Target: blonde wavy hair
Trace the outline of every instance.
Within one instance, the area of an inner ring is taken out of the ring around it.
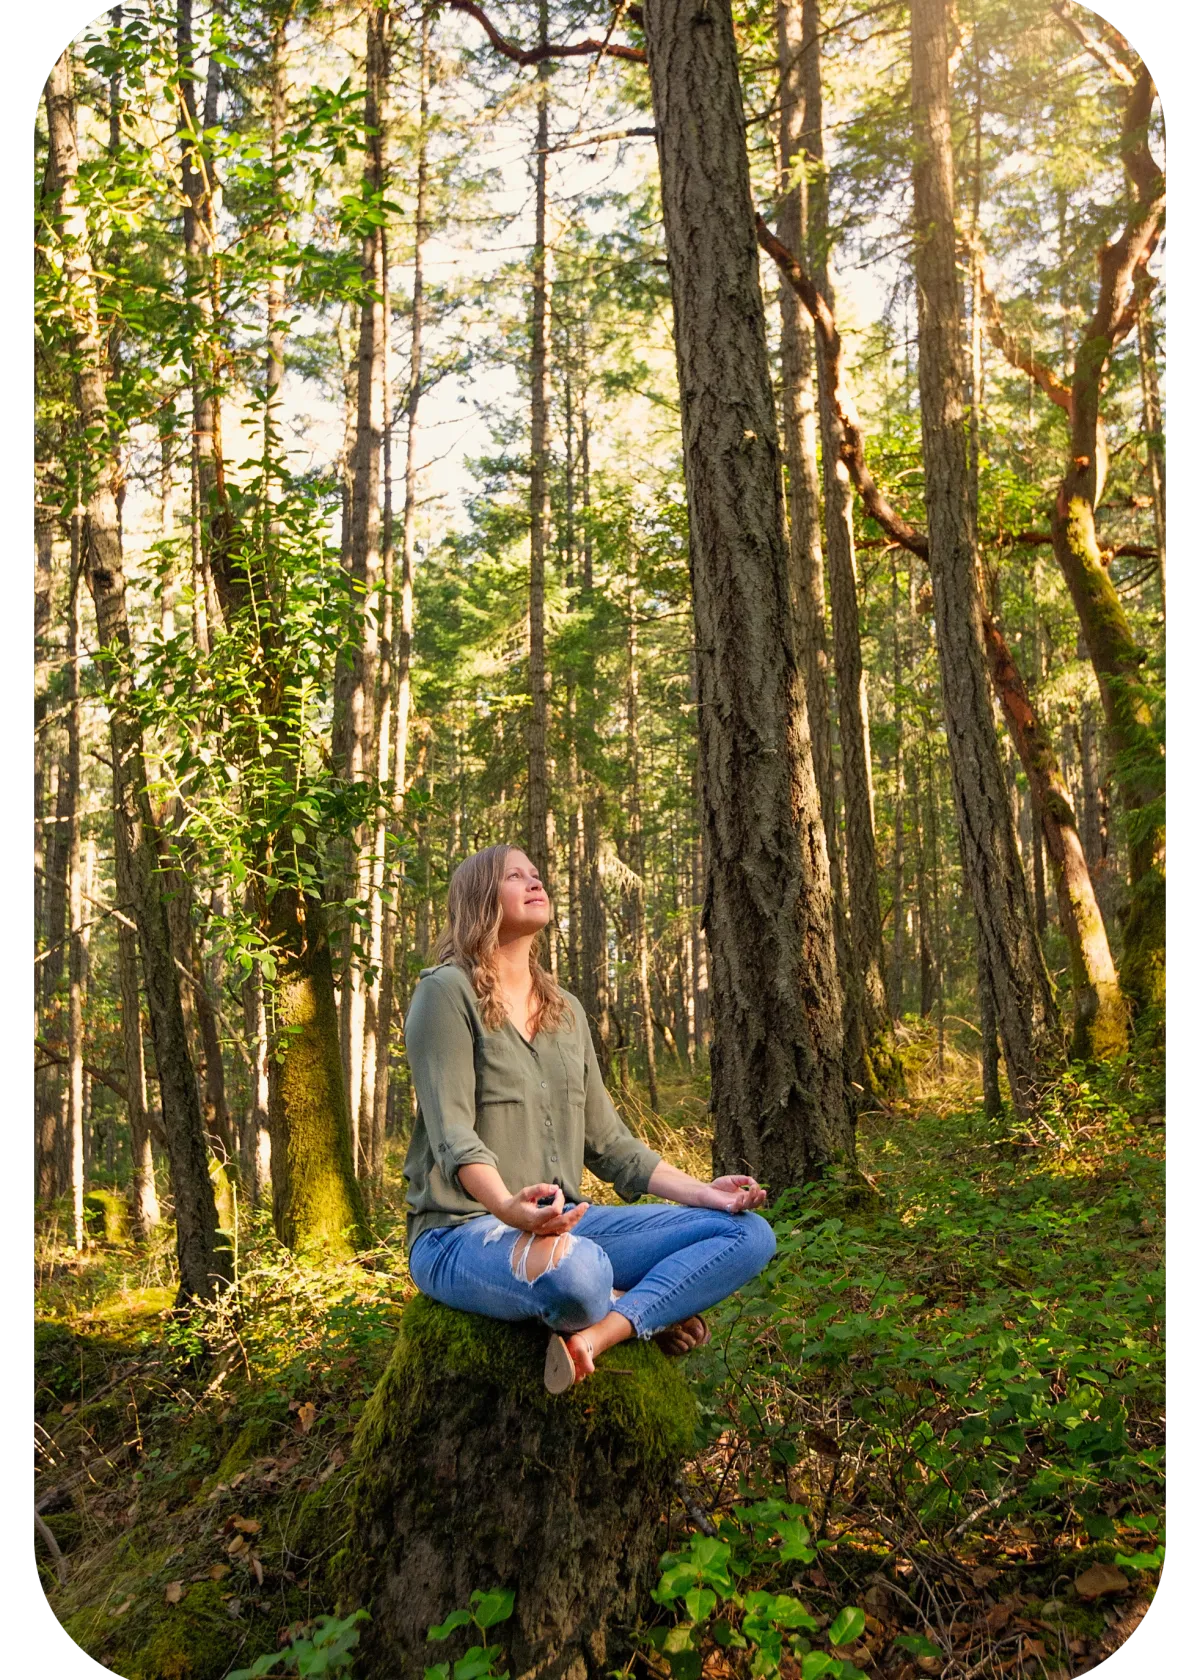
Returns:
[[[508,854],[519,848],[506,842],[486,848],[466,858],[456,869],[449,884],[446,925],[436,941],[434,956],[438,963],[454,963],[466,972],[479,999],[483,1018],[490,1030],[499,1029],[509,1017],[500,989],[497,963],[498,933],[502,922],[501,891]],[[530,950],[530,973],[536,1002],[533,1031],[555,1032],[570,1013],[568,1001],[542,960],[545,944],[544,933],[539,933]]]

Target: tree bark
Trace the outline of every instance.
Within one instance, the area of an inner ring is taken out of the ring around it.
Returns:
[[[323,903],[315,896],[302,897],[292,888],[280,887],[268,906],[268,929],[281,952],[274,1002],[269,1102],[274,1220],[279,1240],[300,1256],[348,1254],[370,1241],[361,1193],[353,1168],[348,1110],[340,1053],[332,967]]]
[[[1075,1019],[1070,1054],[1085,1062],[1120,1055],[1127,1047],[1127,1013],[1068,792],[1049,739],[1033,711],[1020,673],[994,621],[984,616],[984,634],[992,678],[1028,781],[1037,822],[1045,841],[1059,905],[1060,924],[1069,944]]]
[[[1055,1005],[1035,933],[1024,874],[1020,864],[990,703],[964,437],[961,297],[956,269],[946,0],[912,0],[912,95],[915,153],[913,178],[920,390],[931,572],[944,714],[955,803],[967,873],[1015,1108],[1023,1118],[1032,1112],[1059,1047]]]
[[[208,1298],[228,1272],[227,1254],[218,1248],[216,1209],[209,1177],[199,1101],[187,1041],[161,883],[157,832],[150,812],[139,722],[131,703],[130,643],[118,515],[111,463],[101,463],[88,480],[85,569],[96,612],[100,663],[109,696],[116,820],[125,825],[128,857],[174,1197],[181,1298]],[[66,282],[70,295],[70,330],[78,363],[76,395],[83,435],[103,438],[108,426],[106,372],[98,324],[95,281],[89,252],[87,222],[76,184],[78,167],[70,51],[58,60],[45,90],[53,175],[58,187]]]
[[[127,845],[127,832],[124,823],[114,820],[114,839],[117,899],[125,916],[117,922],[118,960],[121,1002],[121,1021],[132,1162],[132,1210],[134,1231],[140,1241],[147,1240],[160,1221],[161,1214],[158,1200],[149,1120],[144,1047],[142,1028],[135,929],[129,925],[136,910]]]
[[[627,601],[628,615],[626,716],[630,782],[629,795],[629,866],[637,880],[630,891],[633,959],[646,1058],[647,1083],[652,1111],[658,1113],[659,1104],[654,1036],[654,1017],[651,1003],[646,909],[648,890],[646,878],[646,857],[642,831],[638,652],[636,598],[631,581]]]
[[[78,534],[72,542],[73,563],[68,612],[66,656],[66,723],[67,749],[64,770],[70,790],[66,853],[69,918],[68,1029],[68,1109],[67,1144],[69,1152],[74,1246],[80,1252],[85,1246],[84,1211],[84,1076],[83,1053],[85,966],[83,906],[84,893],[80,801],[80,715],[79,700],[80,562]],[[78,503],[72,521],[77,534],[80,508]]]
[[[644,11],[675,321],[697,654],[700,757],[707,865],[704,920],[712,960],[714,1161],[724,1170],[746,1170],[767,1181],[773,1196],[832,1165],[852,1166],[855,1131],[844,1078],[840,990],[834,945],[829,866],[793,633],[777,438],[767,357],[735,40],[728,0],[715,0],[699,13],[686,0],[649,0]]]
[[[550,678],[545,655],[545,556],[548,515],[547,470],[547,382],[548,334],[546,237],[549,62],[544,59],[537,68],[537,111],[535,171],[535,238],[532,256],[532,304],[530,370],[530,514],[529,673],[531,704],[528,742],[528,817],[529,855],[554,905],[552,812],[550,800],[547,741]],[[540,42],[547,42],[548,10],[546,0],[539,0]],[[551,966],[555,958],[556,942],[551,929],[548,941]]]
[[[798,656],[805,686],[813,759],[832,873],[835,869],[837,819],[828,703],[829,667],[826,637],[816,407],[811,320],[791,287],[784,285],[780,292],[781,334],[781,389],[786,466],[789,549]],[[799,6],[778,0],[776,14],[780,91],[780,195],[778,222],[780,238],[795,252],[808,250],[808,155],[803,52],[814,45],[805,39]],[[835,903],[841,904],[840,881],[832,874]]]

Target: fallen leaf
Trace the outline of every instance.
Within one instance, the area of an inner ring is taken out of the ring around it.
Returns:
[[[1022,1654],[1027,1657],[1031,1655],[1041,1658],[1045,1657],[1046,1649],[1043,1641],[1027,1637],[1023,1639]]]
[[[239,1619],[242,1607],[241,1599],[233,1597],[228,1600],[226,1607],[226,1613],[232,1619]]]
[[[943,1665],[943,1658],[939,1656],[919,1656],[915,1659],[918,1667],[923,1673],[932,1674],[939,1673]]]
[[[972,1581],[977,1588],[984,1588],[991,1582],[999,1578],[1001,1571],[986,1565],[982,1565],[973,1570]]]
[[[257,1583],[261,1586],[264,1580],[264,1574],[262,1564],[260,1559],[256,1554],[252,1554],[250,1558],[250,1566],[255,1576]]]
[[[134,1603],[134,1598],[131,1596],[126,1598],[124,1602],[110,1611],[111,1616],[118,1617],[126,1613]]]
[[[209,1578],[215,1581],[223,1579],[226,1575],[230,1573],[230,1566],[224,1563],[215,1563],[210,1568],[208,1572]]]
[[[305,1402],[298,1408],[297,1417],[301,1430],[305,1435],[310,1431],[317,1415],[315,1405],[310,1402]]]
[[[62,1404],[61,1409],[62,1416],[70,1416],[77,1408],[77,1402],[73,1401],[69,1401]]]
[[[244,1470],[235,1475],[232,1479],[230,1486],[235,1487],[239,1486],[246,1478],[249,1472]]]
[[[996,1605],[986,1616],[987,1626],[991,1632],[996,1633],[1001,1632],[1008,1622],[1012,1614],[1011,1606],[1002,1603]]]
[[[230,1556],[236,1556],[246,1549],[247,1545],[246,1538],[242,1535],[237,1535],[227,1548],[227,1551]]]
[[[168,1584],[165,1590],[165,1599],[169,1604],[178,1604],[184,1596],[184,1586],[182,1580],[177,1580]]]
[[[233,1520],[233,1527],[245,1534],[257,1534],[261,1528],[261,1522],[257,1519],[235,1516]]]
[[[1079,1597],[1087,1601],[1093,1601],[1105,1595],[1126,1591],[1129,1583],[1125,1575],[1113,1566],[1106,1564],[1094,1564],[1076,1578],[1075,1589]]]

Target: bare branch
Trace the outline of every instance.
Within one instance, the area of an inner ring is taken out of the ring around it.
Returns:
[[[1116,80],[1126,86],[1133,87],[1136,75],[1130,65],[1119,56],[1118,41],[1126,53],[1132,52],[1123,36],[1110,25],[1104,25],[1106,39],[1097,40],[1088,34],[1073,12],[1066,0],[1052,0],[1052,9],[1064,27],[1092,58]]]
[[[491,21],[486,12],[473,0],[448,0],[449,9],[468,15],[481,25],[493,47],[502,55],[518,65],[532,66],[552,58],[608,56],[645,65],[648,59],[644,50],[620,44],[592,39],[574,43],[523,48],[502,34]]]

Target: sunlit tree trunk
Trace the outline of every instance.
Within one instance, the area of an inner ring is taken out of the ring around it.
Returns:
[[[79,658],[80,607],[77,512],[74,516],[73,565],[67,625],[66,666],[66,726],[67,748],[64,772],[71,790],[66,841],[69,928],[68,1019],[67,1045],[68,1063],[68,1140],[74,1247],[80,1252],[85,1246],[83,1205],[84,1191],[84,966],[85,962],[83,857],[81,844]]]
[[[768,1181],[774,1195],[837,1162],[845,1169],[853,1162],[854,1131],[844,1078],[840,988],[835,955],[828,859],[793,633],[778,446],[769,373],[735,40],[728,0],[716,0],[700,15],[685,0],[649,0],[644,12],[675,323],[696,636],[702,793],[708,857],[704,919],[712,962],[714,1159],[724,1170],[747,1170]]]
[[[250,1084],[250,1100],[242,1151],[243,1180],[254,1206],[260,1204],[271,1181],[269,1046],[266,1004],[261,966],[256,960],[243,986],[243,1016],[246,1039],[251,1051],[252,1065]]]
[[[217,1222],[195,1079],[188,1048],[163,896],[157,836],[150,810],[138,717],[131,705],[130,643],[118,514],[111,462],[93,463],[86,492],[87,539],[84,568],[95,607],[100,664],[108,689],[117,822],[126,824],[127,849],[173,1189],[181,1296],[205,1298],[227,1272],[227,1258],[217,1245]],[[69,51],[58,60],[47,85],[46,100],[52,173],[57,188],[74,346],[78,364],[76,395],[84,435],[104,437],[107,426],[106,369],[98,325],[95,282],[87,241],[87,219],[77,191],[78,155],[74,117],[72,68]]]
[[[915,267],[918,303],[919,369],[929,552],[947,742],[968,887],[971,892],[1014,1104],[1020,1116],[1029,1115],[1060,1047],[1056,1013],[1048,976],[1036,938],[1026,884],[1017,849],[989,694],[963,423],[962,313],[956,262],[946,0],[912,0]]]

